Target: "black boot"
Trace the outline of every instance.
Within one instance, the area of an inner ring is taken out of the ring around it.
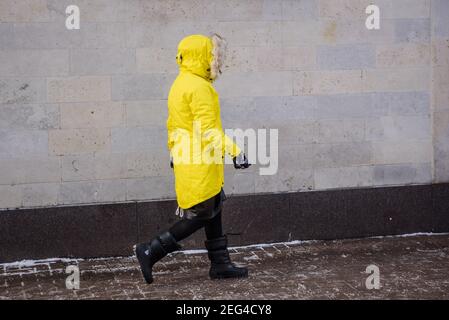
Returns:
[[[170,232],[166,231],[150,241],[149,243],[142,243],[137,245],[135,250],[136,256],[140,264],[141,270],[146,282],[149,284],[153,282],[152,272],[152,268],[155,263],[165,257],[169,253],[181,249],[181,246],[177,243],[175,239]]]
[[[205,245],[208,251],[208,256],[211,262],[211,267],[209,273],[211,279],[234,278],[242,278],[248,276],[248,269],[244,267],[238,267],[233,264],[230,259],[229,253],[227,249],[227,240],[226,235],[222,237],[205,241]]]

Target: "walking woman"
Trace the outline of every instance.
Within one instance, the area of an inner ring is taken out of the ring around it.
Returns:
[[[168,146],[171,156],[170,164],[174,170],[175,180],[175,187],[178,205],[177,213],[180,219],[166,231],[158,235],[149,242],[137,244],[136,253],[146,283],[153,283],[152,270],[153,265],[169,253],[181,249],[179,242],[204,227],[206,238],[205,244],[211,264],[209,275],[212,279],[224,278],[245,277],[249,274],[247,268],[238,267],[231,262],[227,246],[227,239],[222,230],[222,208],[225,195],[223,190],[224,180],[224,154],[228,154],[232,157],[235,169],[244,169],[250,166],[246,157],[239,147],[223,132],[220,116],[219,97],[212,84],[221,72],[226,46],[226,41],[215,33],[212,37],[200,35],[191,35],[186,37],[179,43],[176,59],[180,69],[179,74],[173,83],[168,96]]]

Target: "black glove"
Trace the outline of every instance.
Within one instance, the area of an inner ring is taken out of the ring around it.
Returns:
[[[174,158],[170,157],[170,167],[173,169],[174,168],[173,159]]]
[[[239,155],[233,158],[233,161],[235,169],[244,169],[248,168],[251,164],[248,163],[248,160],[246,156],[242,151]]]

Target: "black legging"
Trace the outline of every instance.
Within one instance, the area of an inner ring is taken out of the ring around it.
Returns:
[[[218,238],[223,236],[221,214],[221,210],[216,216],[209,220],[201,220],[197,219],[195,220],[183,219],[175,223],[169,230],[169,231],[178,242],[186,238],[195,232],[199,229],[203,227],[205,228],[206,238],[209,240]]]

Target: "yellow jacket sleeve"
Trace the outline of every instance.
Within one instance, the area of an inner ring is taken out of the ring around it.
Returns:
[[[214,94],[210,88],[206,86],[201,86],[195,90],[192,95],[191,109],[193,116],[193,120],[200,123],[201,131],[203,138],[215,148],[221,148],[222,154],[226,153],[233,157],[237,156],[242,151],[233,140],[226,135],[221,127],[221,121],[219,121],[220,114],[218,108],[214,102]]]
[[[170,120],[171,119],[167,120],[167,147],[170,152],[171,152],[172,147],[173,149],[174,142],[172,138],[172,134],[173,130],[171,124],[170,125]]]

